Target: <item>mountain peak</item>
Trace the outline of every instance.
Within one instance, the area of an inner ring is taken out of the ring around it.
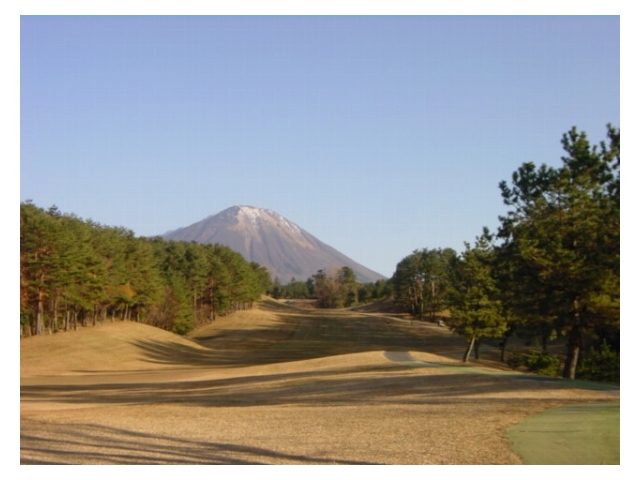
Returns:
[[[240,214],[258,216],[262,214],[269,213],[269,210],[247,205],[238,205],[231,207],[226,210],[233,210],[236,214]]]
[[[240,253],[248,260],[265,266],[277,278],[285,282],[293,278],[305,280],[321,269],[328,270],[347,266],[352,269],[360,281],[371,282],[385,277],[366,268],[335,249],[325,244],[297,225],[274,211],[246,205],[236,205],[192,225],[169,232],[163,235],[166,240],[193,241],[200,243],[225,245]]]

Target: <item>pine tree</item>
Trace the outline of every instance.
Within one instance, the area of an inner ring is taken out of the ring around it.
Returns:
[[[458,257],[452,258],[452,287],[450,293],[450,307],[451,318],[449,322],[450,327],[467,340],[468,346],[463,356],[463,362],[468,361],[472,349],[476,347],[476,359],[479,355],[478,343],[481,338],[485,337],[498,338],[503,336],[507,329],[507,323],[504,315],[496,282],[492,275],[492,266],[494,251],[487,238],[484,236],[477,239],[473,249],[467,242],[465,251]]]
[[[558,170],[544,165],[537,168],[533,163],[525,163],[513,175],[511,189],[505,181],[500,184],[504,201],[511,209],[503,218],[498,235],[503,241],[501,248],[512,269],[514,279],[526,293],[522,298],[535,301],[521,301],[517,306],[521,312],[535,315],[538,319],[550,319],[567,340],[567,356],[563,373],[565,378],[574,378],[583,337],[602,324],[619,324],[620,278],[620,197],[619,165],[620,161],[620,132],[608,125],[608,144],[602,142],[599,147],[590,145],[585,133],[580,133],[574,128],[563,136],[562,144],[567,155],[562,158],[563,165]]]

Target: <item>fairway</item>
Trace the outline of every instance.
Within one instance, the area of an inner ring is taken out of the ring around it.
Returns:
[[[510,372],[493,360],[492,347],[483,347],[483,360],[462,366],[460,359],[466,344],[446,329],[394,315],[346,310],[316,310],[264,299],[251,310],[238,312],[182,337],[143,324],[119,321],[54,335],[21,339],[20,463],[25,464],[519,464],[528,461],[513,449],[506,432],[529,417],[555,408],[616,401],[620,391],[598,390],[567,381],[541,381],[540,377]]]
[[[538,465],[544,464],[551,465],[620,465],[620,403],[608,403],[586,404],[567,406],[550,410],[531,417],[509,428],[508,438],[514,449],[522,458],[525,464]]]

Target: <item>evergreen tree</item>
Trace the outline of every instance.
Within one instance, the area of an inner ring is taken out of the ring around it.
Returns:
[[[563,374],[567,378],[574,378],[584,335],[605,324],[619,327],[620,277],[620,216],[620,131],[608,125],[608,143],[603,142],[598,146],[591,146],[585,133],[578,133],[575,127],[563,136],[562,145],[567,155],[562,158],[562,167],[555,169],[544,165],[537,167],[532,163],[523,164],[513,175],[511,188],[503,181],[500,186],[505,204],[512,209],[501,219],[502,224],[498,234],[502,241],[503,254],[511,266],[515,282],[520,282],[527,294],[517,306],[524,313],[534,313],[538,319],[551,319],[556,328],[567,338],[567,354]]]
[[[350,267],[344,266],[336,272],[336,281],[338,288],[336,303],[337,307],[348,307],[358,303],[358,285],[354,271]]]
[[[131,231],[121,228],[105,227],[90,221],[84,221],[72,215],[61,214],[55,206],[46,211],[28,202],[20,204],[20,315],[21,329],[28,327],[32,336],[55,331],[63,324],[65,330],[104,320],[110,313],[112,321],[116,318],[144,321],[180,333],[185,333],[201,323],[215,319],[216,315],[228,313],[240,308],[251,308],[252,303],[270,288],[271,280],[267,269],[255,263],[249,263],[239,254],[227,247],[183,242],[165,242],[160,238],[136,238]]]
[[[478,343],[481,338],[486,337],[494,338],[503,336],[507,329],[507,324],[499,298],[499,292],[492,274],[493,250],[486,236],[477,239],[474,249],[466,242],[466,249],[460,257],[452,258],[452,285],[450,297],[450,309],[451,317],[449,324],[452,329],[464,337],[468,342],[468,347],[463,357],[464,362],[468,361],[470,353],[475,346],[476,358],[479,357]]]

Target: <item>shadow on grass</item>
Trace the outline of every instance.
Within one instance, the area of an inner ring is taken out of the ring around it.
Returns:
[[[200,335],[194,335],[190,339],[210,350],[206,351],[175,343],[136,342],[146,359],[152,362],[179,365],[198,365],[245,366],[278,363],[369,351],[392,350],[410,350],[444,354],[455,351],[457,356],[464,348],[464,340],[445,329],[434,327],[422,322],[390,322],[388,318],[345,311],[330,311],[298,309],[277,305],[286,312],[278,311],[278,323],[271,328],[207,330]]]
[[[289,463],[308,464],[364,464],[364,462],[332,458],[299,455],[248,445],[203,441],[141,432],[92,424],[52,424],[29,418],[21,420],[21,449],[20,464],[27,464],[175,464],[223,464],[227,465]]]
[[[74,405],[113,405],[174,404],[184,406],[207,406],[222,407],[300,405],[304,406],[445,404],[474,402],[479,403],[496,401],[508,402],[511,395],[514,402],[526,401],[530,392],[529,398],[541,398],[541,392],[555,392],[554,398],[562,400],[561,391],[567,391],[567,399],[572,398],[576,386],[569,381],[539,381],[539,377],[519,374],[490,374],[472,369],[449,367],[431,367],[417,368],[389,362],[376,365],[339,368],[188,381],[183,380],[159,382],[156,378],[148,381],[79,385],[70,383],[61,385],[58,378],[56,384],[21,385],[21,401],[36,403],[58,403]]]
[[[337,311],[310,311],[303,314],[289,312],[282,314],[276,327],[237,331],[226,331],[214,341],[202,341],[205,349],[176,342],[134,341],[146,361],[176,366],[227,367],[271,364],[368,351],[386,351],[390,362],[368,367],[350,367],[291,373],[282,373],[193,381],[157,381],[157,377],[148,380],[80,385],[57,378],[56,384],[21,385],[21,399],[33,402],[59,402],[73,404],[120,404],[172,403],[200,406],[275,405],[287,404],[316,405],[337,405],[365,403],[401,403],[440,402],[472,395],[485,394],[498,396],[508,392],[540,389],[557,390],[593,387],[560,380],[508,372],[498,375],[462,363],[441,365],[416,361],[406,353],[397,352],[408,350],[444,354],[464,347],[463,340],[443,329],[404,322],[391,325],[385,318]]]
[[[586,388],[575,383],[507,372],[501,375],[487,375],[486,371],[461,364],[446,367],[413,360],[408,354],[387,354],[390,362],[368,367],[350,367],[291,373],[282,373],[193,381],[158,381],[158,377],[133,381],[121,381],[114,383],[93,383],[86,385],[59,377],[54,384],[21,385],[21,400],[36,402],[59,402],[71,404],[124,404],[169,403],[199,406],[278,405],[286,404],[324,405],[444,402],[479,394],[498,396],[505,393],[539,389],[556,390]],[[464,348],[463,339],[445,330],[418,323],[399,322],[392,325],[386,318],[341,311],[310,311],[300,314],[293,310],[282,314],[275,328],[258,328],[251,330],[225,330],[213,340],[201,341],[202,348],[181,343],[140,340],[133,342],[147,361],[175,366],[226,367],[272,364],[368,351],[418,351],[442,354]]]

